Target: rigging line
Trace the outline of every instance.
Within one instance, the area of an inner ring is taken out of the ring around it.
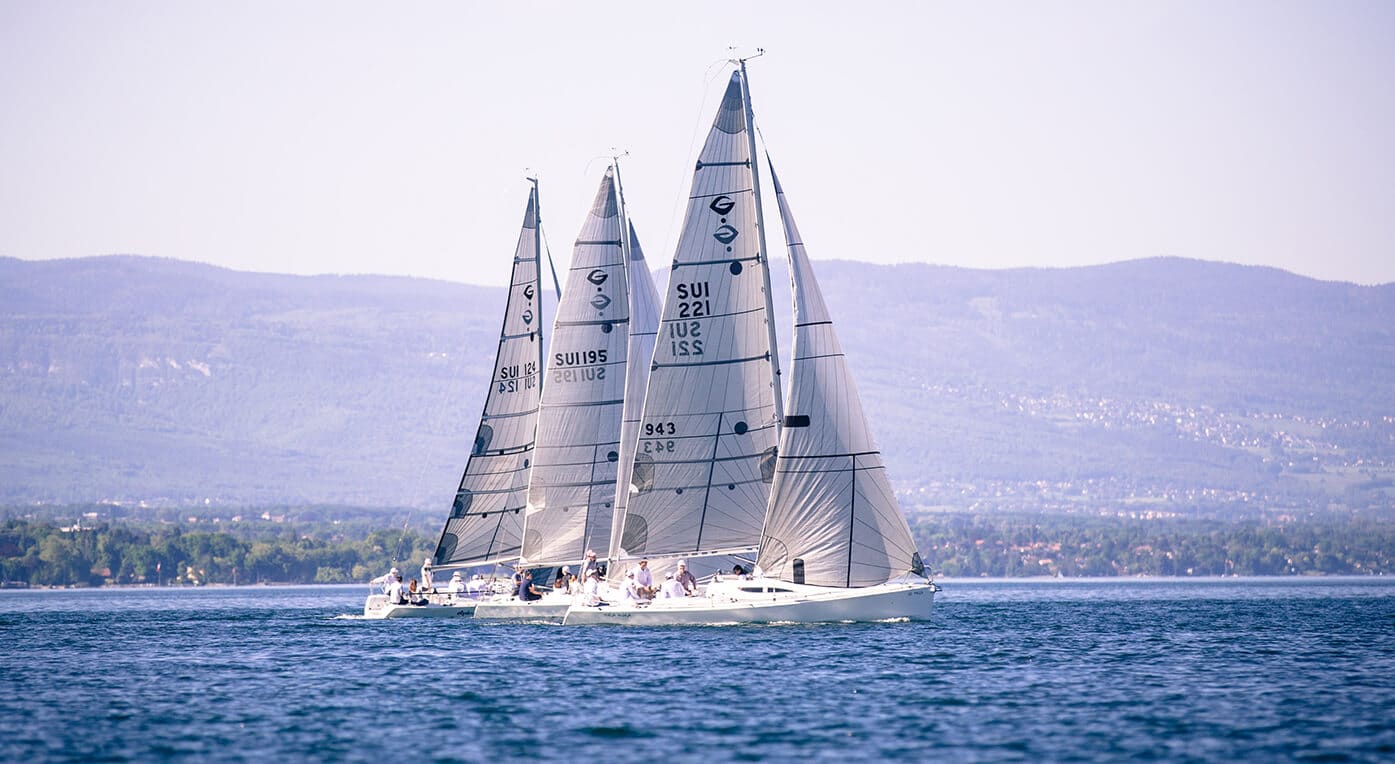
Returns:
[[[707,113],[705,108],[711,93],[713,84],[718,78],[722,70],[731,64],[729,58],[720,58],[710,63],[703,74],[704,83],[698,103],[697,116],[694,121],[687,156],[693,160],[686,166],[695,166],[695,148],[704,124],[704,118]],[[684,176],[679,175],[677,192],[672,196],[674,200],[669,219],[670,223],[664,244],[663,252],[673,252],[676,246],[675,236],[681,236],[682,230],[681,222],[675,225],[673,221],[677,218],[680,207],[686,207],[688,196],[684,184],[691,186],[692,175]],[[707,122],[709,129],[712,123]]]
[[[558,301],[561,299],[561,290],[556,268],[550,249],[550,245],[545,230],[539,220],[539,228],[543,242],[551,274],[554,282],[554,286]]]

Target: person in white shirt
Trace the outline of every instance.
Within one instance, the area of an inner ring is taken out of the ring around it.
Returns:
[[[423,593],[433,592],[434,588],[433,572],[430,558],[426,558],[423,562],[420,572],[420,588]]]
[[[380,586],[383,594],[388,594],[392,583],[398,578],[398,568],[392,567],[390,571],[383,576],[373,579],[370,583]]]
[[[685,589],[672,572],[665,575],[665,580],[662,586],[661,590],[663,598],[681,598],[688,595]]]
[[[636,575],[634,571],[630,571],[626,575],[625,579],[621,583],[621,599],[624,604],[633,606],[643,601],[636,582]]]
[[[465,590],[465,584],[462,575],[458,570],[453,574],[448,586],[448,591],[452,593],[463,593]]]
[[[405,603],[402,579],[400,574],[396,574],[392,576],[386,588],[385,592],[388,598],[390,604],[401,604]]]
[[[594,606],[606,604],[600,597],[600,574],[598,570],[592,569],[585,582],[583,590],[583,603],[589,606]]]
[[[634,572],[637,591],[640,597],[647,599],[652,598],[657,591],[653,583],[652,573],[648,567],[648,559],[641,559],[638,564],[638,568]]]

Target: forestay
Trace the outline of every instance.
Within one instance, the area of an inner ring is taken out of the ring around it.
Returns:
[[[792,582],[834,587],[868,587],[923,568],[871,433],[850,371],[781,186],[773,180],[788,247],[795,308],[794,365],[771,501],[757,562],[766,574]]]
[[[630,330],[630,303],[620,217],[612,171],[608,168],[576,242],[562,298],[559,303],[547,369],[547,384],[538,418],[538,442],[531,474],[521,564],[528,566],[551,566],[581,561],[587,547],[608,547],[621,457],[620,448]]]
[[[674,259],[655,348],[631,478],[632,488],[619,545],[628,556],[696,555],[753,549],[759,539],[775,464],[776,426],[767,294],[764,290],[765,253],[759,251],[750,151],[739,75],[733,75],[698,161],[682,232]]]
[[[513,561],[519,556],[524,505],[533,450],[541,385],[540,373],[543,347],[539,251],[538,194],[536,184],[531,192],[516,249],[508,298],[494,369],[474,444],[449,517],[434,555],[435,565],[458,567]]]

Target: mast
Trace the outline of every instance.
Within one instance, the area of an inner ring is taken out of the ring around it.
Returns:
[[[755,219],[765,297],[766,323],[770,346],[772,378],[771,383],[774,394],[774,410],[776,423],[777,443],[783,427],[783,400],[777,338],[769,264],[769,253],[767,248],[756,146],[754,120],[746,68],[746,60],[763,55],[763,49],[758,49],[755,56],[738,59],[741,77],[742,100],[743,100],[755,204]]]
[[[535,219],[534,239],[535,251],[538,261],[538,266],[535,270],[534,284],[535,292],[539,297],[538,333],[537,352],[538,394],[540,398],[546,376],[544,362],[545,354],[543,329],[544,325],[541,294],[542,295],[541,263],[543,250],[542,237],[542,222],[540,198],[539,181],[537,177],[527,177],[533,187]],[[557,296],[560,302],[560,287],[558,287]],[[548,261],[551,265],[550,251]],[[554,282],[556,278],[554,269]]]
[[[622,415],[620,453],[622,457],[617,478],[610,542],[607,546],[605,557],[608,566],[619,554],[620,542],[624,526],[624,512],[628,505],[628,495],[633,467],[634,447],[629,441],[634,440],[626,430],[626,424],[630,419],[638,420],[640,412],[631,410],[635,403],[627,383]],[[619,166],[619,155],[613,155],[612,163],[621,227],[621,242],[626,288],[626,293],[633,307],[636,297],[630,275],[632,245],[630,233],[630,225],[624,199]],[[627,343],[627,382],[635,363],[647,367],[650,359],[630,358],[628,351],[633,348],[633,343]],[[630,331],[634,333],[639,319],[632,308],[630,315]]]

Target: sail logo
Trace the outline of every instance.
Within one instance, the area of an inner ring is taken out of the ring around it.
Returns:
[[[526,299],[530,300],[534,298],[535,294],[534,286],[531,284],[525,286],[523,293]]]
[[[713,233],[713,238],[725,245],[729,245],[740,233],[732,226],[728,224],[724,224]]]
[[[710,209],[720,215],[725,215],[731,211],[734,207],[736,202],[726,195],[720,195],[712,200],[712,202],[708,205]]]
[[[603,269],[595,269],[588,274],[586,278],[592,285],[600,286],[608,280],[608,275]]]
[[[532,310],[525,310],[521,317],[525,325],[531,325],[534,316]]]
[[[598,294],[589,302],[597,311],[602,311],[612,303],[612,300],[604,294]]]

